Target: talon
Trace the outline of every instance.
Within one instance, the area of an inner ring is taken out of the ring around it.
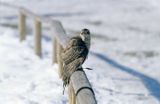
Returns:
[[[94,69],[88,68],[84,68],[82,69],[92,70]]]

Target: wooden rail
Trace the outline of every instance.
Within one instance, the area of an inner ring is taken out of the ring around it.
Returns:
[[[52,33],[53,52],[52,56],[53,63],[58,63],[59,67],[59,75],[61,79],[62,73],[62,68],[61,53],[66,46],[70,38],[69,37],[66,33],[60,21],[50,19],[39,16],[26,9],[21,7],[13,6],[11,4],[3,3],[3,5],[9,6],[13,8],[18,8],[19,10],[19,26],[20,40],[21,42],[26,39],[26,18],[29,17],[33,18],[34,22],[34,31],[35,43],[35,54],[39,56],[40,58],[42,55],[41,39],[42,27],[42,23],[49,23],[50,25],[50,29],[52,30],[51,35]],[[73,73],[71,77],[71,81],[69,87],[68,86],[69,92],[69,104],[97,104],[94,93],[87,77],[84,71],[77,71]]]
[[[71,82],[68,88],[69,92],[69,100],[70,104],[97,104],[96,97],[95,99],[94,91],[93,91],[89,81],[84,71],[77,71],[73,73],[71,77]],[[57,59],[59,64],[59,71],[60,69],[59,74],[61,78],[62,67],[61,69],[62,65],[61,58],[61,53],[64,47],[65,48],[67,44],[67,42],[68,42],[70,38],[69,39],[67,35],[66,35],[64,30],[61,24],[62,23],[57,23],[56,27],[54,23],[54,26],[52,27],[54,30],[53,34],[54,33],[55,33],[59,41],[58,46],[57,44],[58,50],[58,55]]]

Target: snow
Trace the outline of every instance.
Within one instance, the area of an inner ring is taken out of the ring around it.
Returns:
[[[12,30],[8,29],[7,28],[3,34],[1,36],[0,42],[1,46],[0,48],[1,52],[0,57],[1,57],[0,64],[1,68],[0,73],[0,102],[6,104],[37,104],[41,103],[46,104],[53,104],[51,103],[63,104],[61,103],[67,99],[63,97],[62,92],[62,84],[56,71],[54,71],[58,69],[56,65],[52,65],[49,59],[44,59],[42,60],[38,57],[34,55],[33,49],[29,46],[27,42],[20,43],[18,38],[14,36],[15,32]]]
[[[160,9],[158,0],[103,0],[59,0],[3,0],[0,2],[7,2],[16,5],[25,7],[42,16],[60,20],[65,28],[68,34],[75,34],[83,28],[90,28],[92,35],[92,42],[91,51],[87,60],[83,66],[93,68],[93,70],[85,70],[95,92],[96,98],[99,104],[160,104],[160,66],[159,62],[160,56],[160,49],[159,45],[160,37],[159,33]],[[65,95],[62,94],[63,88],[61,79],[59,79],[57,65],[52,65],[51,59],[52,51],[51,32],[48,28],[48,24],[44,24],[43,38],[42,39],[43,55],[42,60],[34,54],[34,47],[32,27],[33,22],[30,18],[27,20],[28,32],[27,40],[21,43],[19,41],[19,34],[17,30],[17,18],[18,13],[17,10],[1,5],[0,6],[0,80],[0,103],[7,104],[64,104],[68,103],[68,96],[66,90]]]

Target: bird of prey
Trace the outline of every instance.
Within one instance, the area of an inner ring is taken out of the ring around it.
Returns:
[[[62,75],[63,84],[64,88],[69,84],[70,80],[70,78],[73,73],[74,72],[79,69],[82,69],[82,65],[86,59],[87,58],[90,47],[90,31],[87,29],[82,29],[82,30],[79,36],[75,37],[72,37],[69,42],[67,46],[62,53],[63,70]]]

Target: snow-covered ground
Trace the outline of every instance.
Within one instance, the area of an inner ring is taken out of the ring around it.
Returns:
[[[160,0],[83,0],[18,0],[0,0],[6,2],[16,5],[25,7],[42,16],[60,20],[64,26],[68,34],[72,33],[76,33],[85,27],[90,29],[92,33],[92,43],[90,55],[84,66],[93,68],[93,71],[86,70],[87,75],[92,85],[95,92],[96,98],[99,104],[160,104],[160,66],[159,62],[160,56],[160,49],[159,45],[160,37],[160,32],[159,28],[160,20]],[[46,24],[44,25],[43,38],[43,58],[41,59],[34,55],[33,49],[34,45],[33,46],[32,23],[33,22],[30,18],[28,21],[28,36],[26,41],[20,44],[19,41],[17,27],[17,10],[4,6],[0,5],[0,103],[7,104],[64,104],[68,103],[67,93],[62,96],[62,83],[57,74],[57,66],[51,64],[52,43],[50,39],[50,33]]]

